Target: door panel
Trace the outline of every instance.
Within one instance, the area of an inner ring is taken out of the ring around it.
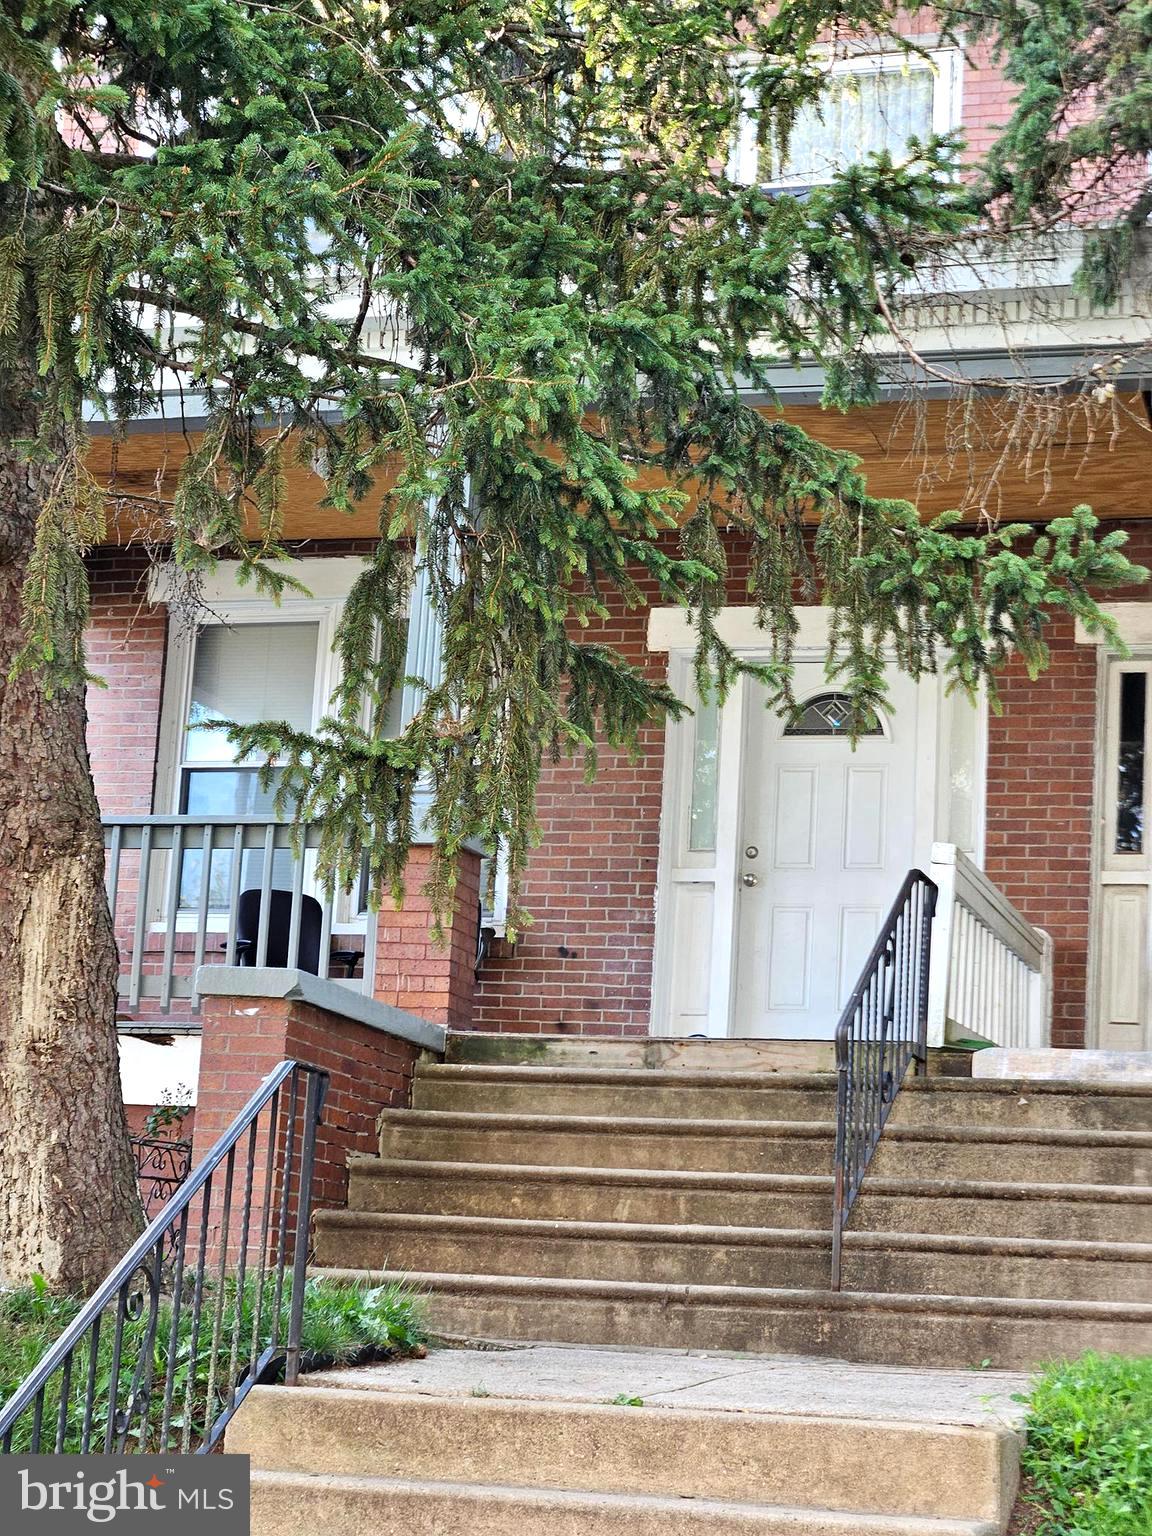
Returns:
[[[826,681],[822,662],[797,665],[795,688],[803,707],[792,724],[763,707],[764,695],[752,684],[746,716],[740,857],[738,861],[737,974],[733,1033],[782,1038],[831,1038],[841,1010],[904,875],[915,860],[917,773],[934,773],[934,762],[918,760],[917,712],[921,698],[916,684],[894,671],[889,683],[893,712],[853,746],[844,728],[844,712]]]
[[[818,772],[811,767],[777,769],[775,833],[773,848],[775,867],[782,869],[810,869],[814,867],[816,846]]]

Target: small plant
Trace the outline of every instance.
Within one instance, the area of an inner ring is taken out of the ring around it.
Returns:
[[[184,1121],[192,1110],[192,1091],[186,1084],[180,1084],[174,1089],[166,1089],[150,1112],[144,1123],[143,1136],[156,1137],[173,1130],[178,1137]]]
[[[173,1379],[174,1428],[179,1438],[186,1419],[193,1447],[226,1400],[230,1382],[242,1380],[249,1358],[271,1340],[276,1309],[276,1277],[267,1274],[259,1285],[248,1278],[241,1289],[230,1279],[220,1288],[204,1285],[199,1326],[194,1329],[193,1309],[186,1294],[178,1317]],[[421,1353],[426,1335],[419,1296],[403,1283],[345,1285],[314,1277],[305,1282],[301,1337],[302,1371]],[[27,1288],[0,1295],[0,1405],[6,1401],[80,1310],[82,1300],[52,1295],[39,1279]],[[111,1398],[113,1329],[101,1328],[92,1370],[96,1388],[92,1418],[93,1444],[102,1446]],[[154,1384],[165,1380],[173,1322],[173,1298],[165,1294],[159,1302],[148,1372]],[[143,1317],[125,1317],[119,1388],[126,1391],[147,1339],[147,1308]],[[87,1378],[91,1334],[77,1346],[64,1451],[79,1450],[80,1418],[76,1383]],[[163,1393],[151,1397],[147,1413],[132,1429],[133,1449],[146,1449],[158,1436]],[[50,1424],[59,1407],[60,1372],[47,1382],[44,1414]],[[30,1426],[27,1415],[17,1425],[11,1449],[24,1451]],[[287,1333],[289,1296],[281,1293],[278,1338],[282,1343]]]
[[[641,1407],[645,1406],[644,1399],[638,1396],[630,1395],[626,1393],[621,1393],[611,1400],[611,1405],[618,1406]]]
[[[470,1389],[470,1395],[474,1398],[487,1398],[492,1395],[489,1389],[482,1384],[477,1384]]]
[[[1152,1358],[1088,1355],[1052,1367],[1041,1376],[1028,1399],[1027,1439],[1022,1463],[1026,1481],[1024,1501],[1040,1519],[1029,1528],[1033,1536],[1139,1536],[1152,1531]]]

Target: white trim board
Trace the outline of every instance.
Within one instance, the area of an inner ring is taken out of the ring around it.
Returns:
[[[652,607],[648,614],[647,649],[652,652],[694,652],[699,642],[699,632],[690,610],[677,606]],[[770,651],[771,637],[757,622],[757,610],[753,605],[724,606],[718,611],[715,621],[716,632],[724,643],[737,652],[751,654]],[[821,606],[797,606],[794,611],[799,628],[794,640],[794,650],[827,650],[830,618],[830,610]]]
[[[1120,639],[1129,647],[1152,647],[1152,602],[1120,602],[1100,604],[1101,610],[1116,622]],[[1107,646],[1107,636],[1097,633],[1090,633],[1082,621],[1077,619],[1075,629],[1076,643],[1084,645]]]
[[[269,569],[279,572],[303,584],[310,596],[292,592],[285,593],[284,602],[337,601],[346,598],[355,580],[368,563],[366,557],[355,555],[334,555],[268,563]],[[224,604],[231,608],[246,603],[267,604],[270,600],[259,593],[252,585],[242,586],[236,581],[241,562],[225,560],[219,562],[214,570],[197,579],[195,589],[197,598],[210,608],[217,604]],[[148,602],[163,605],[180,599],[182,575],[172,564],[157,567],[150,573],[148,585]]]

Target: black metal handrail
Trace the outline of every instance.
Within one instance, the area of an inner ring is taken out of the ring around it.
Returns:
[[[840,1018],[836,1033],[837,1107],[831,1289],[840,1290],[843,1231],[896,1096],[911,1065],[918,1075],[926,1069],[928,993],[932,922],[938,886],[916,868],[907,875]]]
[[[289,1059],[273,1070],[224,1133],[0,1410],[0,1453],[212,1451],[248,1390],[257,1382],[281,1376],[292,1384],[298,1378],[317,1132],[328,1082],[326,1071]]]

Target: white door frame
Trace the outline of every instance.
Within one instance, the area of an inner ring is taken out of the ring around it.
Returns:
[[[1116,793],[1117,751],[1115,705],[1118,680],[1125,671],[1145,671],[1152,692],[1152,640],[1130,642],[1127,658],[1112,654],[1104,645],[1098,648],[1097,697],[1093,801],[1085,1044],[1098,1049],[1143,1051],[1149,1047],[1148,989],[1152,965],[1152,920],[1147,909],[1152,893],[1147,827],[1144,853],[1119,855],[1110,851],[1116,828]],[[1123,948],[1119,972],[1111,965],[1118,940],[1115,926],[1109,933],[1110,919],[1118,926],[1123,922],[1116,909],[1125,892],[1137,906],[1136,933],[1129,933],[1131,947]],[[1125,987],[1136,988],[1126,1013],[1135,1017],[1116,1018],[1106,1004],[1116,1005]],[[1152,719],[1146,725],[1146,737],[1152,730]]]
[[[1096,648],[1096,718],[1094,746],[1088,945],[1086,976],[1086,1009],[1085,1046],[1101,1049],[1102,1021],[1102,964],[1104,868],[1109,817],[1108,806],[1113,787],[1108,782],[1110,680],[1113,664],[1124,659],[1111,651],[1104,636],[1077,620],[1075,628],[1076,643]],[[1152,602],[1118,602],[1101,604],[1101,608],[1115,621],[1119,637],[1135,663],[1152,661]]]
[[[651,1033],[724,1037],[731,1035],[736,973],[738,872],[743,795],[742,775],[751,683],[741,678],[720,710],[716,779],[715,849],[694,854],[688,847],[689,781],[693,757],[694,716],[667,725],[656,906]],[[960,693],[947,694],[944,678],[926,679],[917,719],[916,750],[920,762],[935,762],[935,772],[917,775],[914,843],[918,859],[927,862],[933,841],[953,841],[982,864],[988,715],[983,695],[974,709]],[[692,663],[698,637],[686,609],[655,607],[649,613],[648,650],[668,653],[668,681],[679,697],[695,702]],[[771,650],[752,606],[721,609],[715,626],[723,639],[743,658],[766,659]],[[796,661],[824,661],[828,648],[828,609],[813,606],[796,608],[798,630],[793,653]]]

